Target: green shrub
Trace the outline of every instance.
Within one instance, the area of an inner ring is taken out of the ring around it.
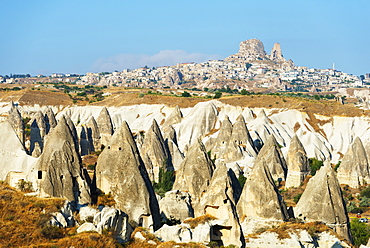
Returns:
[[[370,198],[370,186],[364,189],[360,192],[360,197],[365,197]]]
[[[319,170],[322,165],[323,165],[323,161],[319,160],[315,158],[309,158],[309,162],[311,170],[311,175],[313,176],[315,175],[317,170]]]
[[[245,184],[247,178],[243,175],[241,173],[238,178],[238,180],[240,184],[241,188],[243,188]]]
[[[163,197],[165,193],[171,190],[174,182],[175,180],[175,175],[174,171],[168,170],[166,170],[164,166],[160,168],[159,173],[159,178],[158,183],[155,183],[154,182],[153,187],[156,193]]]
[[[180,95],[183,97],[190,97],[191,95],[189,92],[185,91]]]
[[[361,207],[370,207],[370,198],[363,196],[365,197],[362,197],[360,202],[359,205]]]
[[[221,98],[222,94],[222,92],[218,91],[216,92],[215,93],[215,94],[213,98],[216,99]]]
[[[352,236],[354,243],[356,246],[360,246],[361,244],[366,245],[370,236],[370,225],[369,227],[366,223],[362,223],[358,221],[360,220],[356,218],[354,219],[352,219],[350,223],[350,228]]]
[[[302,193],[298,193],[300,194],[295,195],[293,199],[294,202],[297,203],[298,203],[298,202],[302,195]]]

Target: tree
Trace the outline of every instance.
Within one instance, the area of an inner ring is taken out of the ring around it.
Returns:
[[[189,92],[185,91],[180,95],[183,97],[190,97],[191,95]]]
[[[246,67],[247,71],[251,66],[252,68],[252,64],[250,63],[246,63]]]
[[[240,92],[241,95],[248,95],[249,93],[246,89],[242,89]]]
[[[364,75],[360,75],[360,79],[363,80],[365,79],[365,76]]]
[[[216,99],[221,98],[222,94],[222,92],[218,91],[216,92],[215,93],[215,94],[213,98]]]

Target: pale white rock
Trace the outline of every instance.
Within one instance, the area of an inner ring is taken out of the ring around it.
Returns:
[[[190,196],[188,193],[179,191],[180,190],[171,190],[173,191],[166,192],[165,197],[160,200],[159,202],[159,206],[161,213],[161,215],[167,219],[169,219],[173,218],[181,221],[181,222],[187,218],[191,217],[195,217],[194,216],[193,210],[191,204]]]
[[[296,206],[294,210],[295,217],[308,222],[321,221],[336,231],[340,235],[350,242],[351,238],[349,231],[349,221],[345,204],[336,175],[329,162],[326,161],[314,177],[312,177],[308,183],[306,188]]]
[[[301,185],[305,178],[310,172],[309,162],[304,148],[297,135],[295,135],[292,140],[291,140],[286,162],[287,162],[287,167],[288,169],[286,182],[285,184],[285,188],[293,187],[297,187]]]
[[[95,215],[93,223],[96,227],[97,233],[98,231],[101,235],[104,230],[111,230],[114,236],[118,241],[123,242],[128,241],[132,232],[132,229],[128,222],[128,215],[121,211],[121,210],[109,207],[104,207],[101,212]]]
[[[337,171],[338,181],[342,184],[346,184],[353,188],[358,188],[368,182],[370,182],[370,174],[369,165],[366,152],[361,140],[358,136],[356,138],[347,151],[344,156],[342,162],[339,167]]]
[[[237,204],[237,210],[244,236],[254,232],[259,228],[280,224],[288,219],[288,214],[285,205],[272,177],[269,169],[264,161],[260,160],[254,167],[251,173],[248,177],[243,188],[242,193]]]
[[[178,137],[179,145],[180,150],[184,150],[185,145],[191,145],[196,142],[199,137],[201,139],[213,129],[217,118],[218,111],[216,105],[212,100],[208,102],[201,102],[195,105],[192,109],[190,113],[183,119],[179,125],[178,133]]]
[[[92,223],[86,222],[84,223],[78,227],[76,231],[78,232],[76,233],[87,232],[97,232],[96,226]]]
[[[79,217],[81,221],[85,221],[89,219],[89,218],[93,218],[99,211],[95,208],[93,208],[89,206],[84,206],[79,209]]]
[[[0,135],[0,157],[1,159],[0,180],[5,180],[8,173],[12,171],[17,172],[22,172],[26,175],[24,179],[28,181],[32,181],[34,189],[37,189],[35,181],[33,181],[31,175],[30,177],[30,172],[32,168],[37,161],[37,159],[28,155],[27,154],[22,144],[17,135],[12,127],[9,122],[5,121],[0,123],[0,129],[3,135]]]

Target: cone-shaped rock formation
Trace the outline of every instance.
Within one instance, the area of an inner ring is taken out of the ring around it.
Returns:
[[[16,106],[15,106],[13,102],[11,102],[11,107],[9,113],[8,122],[10,123],[17,135],[22,144],[24,145],[25,140],[24,133],[24,125],[21,114]]]
[[[113,126],[110,115],[106,107],[104,107],[101,111],[97,119],[97,123],[99,130],[101,138],[101,145],[102,143],[105,147],[109,142],[109,141],[113,133]]]
[[[235,175],[231,169],[228,170],[224,164],[219,164],[214,173],[210,185],[205,193],[201,198],[199,208],[202,212],[195,214],[198,215],[208,214],[217,218],[219,221],[216,231],[214,229],[215,237],[216,235],[225,247],[232,244],[240,247],[243,245],[244,241],[241,228],[236,210],[236,205],[241,193],[241,187]]]
[[[208,155],[203,144],[199,139],[197,142],[191,146],[184,160],[179,169],[176,173],[176,178],[173,187],[174,190],[179,190],[185,192],[189,192],[192,201],[194,210],[196,211],[196,204],[199,200],[201,196],[207,189],[211,180],[213,172],[215,167]]]
[[[153,227],[155,231],[160,226],[160,220],[158,203],[137,147],[129,127],[126,122],[123,122],[120,128],[114,134],[110,142],[100,155],[98,159],[96,168],[97,180],[97,187],[106,193],[112,193],[116,202],[116,207],[128,214],[130,219],[145,227]]]
[[[338,169],[338,179],[341,184],[346,184],[353,188],[358,188],[366,182],[370,182],[369,165],[365,149],[361,140],[359,137],[356,137],[353,143],[349,147],[343,158],[342,162]]]
[[[278,224],[288,219],[287,211],[285,205],[272,177],[269,169],[264,161],[260,160],[254,167],[251,173],[247,179],[243,188],[242,193],[237,205],[238,214],[241,221],[244,235],[254,232],[258,228]]]
[[[65,118],[63,116],[59,121],[57,126],[52,130],[44,147],[44,150],[38,161],[36,166],[37,170],[37,176],[41,186],[41,193],[55,197],[60,197],[65,198],[69,201],[75,201],[84,204],[91,202],[90,195],[90,191],[83,174],[81,163],[81,159],[75,146],[74,138]]]
[[[286,176],[287,169],[286,162],[281,152],[279,145],[276,140],[274,136],[275,135],[270,135],[258,154],[255,161],[255,164],[262,160],[266,162],[267,165],[274,180],[285,180]]]
[[[150,179],[155,182],[158,182],[160,167],[165,171],[170,170],[174,170],[171,163],[170,154],[166,146],[161,132],[157,123],[155,119],[153,119],[153,123],[148,131],[145,136],[143,145],[140,152],[142,157]]]
[[[341,191],[336,175],[329,162],[325,162],[324,164],[312,179],[311,178],[297,205],[294,209],[295,217],[299,218],[305,221],[321,221],[334,229],[339,234],[349,241],[351,240],[349,232],[349,221],[344,200]]]
[[[305,177],[309,174],[310,170],[309,163],[306,152],[304,148],[297,135],[294,135],[291,141],[287,156],[287,166],[288,170],[285,188],[294,187],[298,187],[304,181]]]

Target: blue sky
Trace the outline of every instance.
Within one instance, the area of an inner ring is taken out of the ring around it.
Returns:
[[[126,68],[132,69],[146,65],[150,66],[171,65],[178,62],[201,62],[210,59],[222,59],[237,52],[240,41],[253,38],[257,38],[263,42],[268,53],[275,42],[280,42],[285,59],[291,59],[298,65],[316,68],[330,68],[334,61],[338,70],[358,75],[370,72],[370,20],[369,16],[370,0],[345,1],[341,0],[302,0],[220,1],[216,0],[196,1],[191,0],[183,1],[159,0],[155,1],[95,0],[54,1],[46,0],[2,0],[0,19],[0,75],[24,73],[48,75],[55,72],[84,74],[90,72],[122,70]]]

